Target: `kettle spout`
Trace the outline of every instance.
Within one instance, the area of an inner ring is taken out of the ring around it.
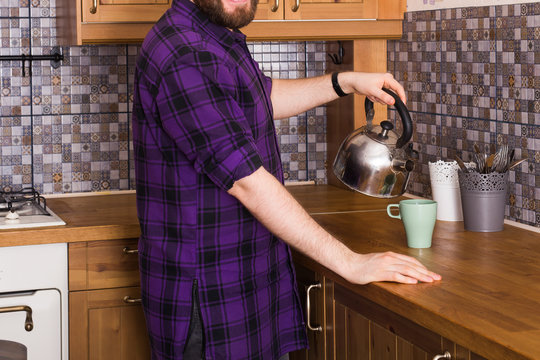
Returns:
[[[407,173],[413,171],[415,167],[415,162],[409,159],[405,160],[401,159],[393,159],[392,164],[393,171]]]

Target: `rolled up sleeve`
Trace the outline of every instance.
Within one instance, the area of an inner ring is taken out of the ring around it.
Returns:
[[[193,164],[195,170],[206,175],[219,187],[225,190],[230,189],[235,181],[251,174],[262,165],[248,121],[235,98],[234,74],[210,52],[194,52],[175,62],[165,74],[158,90],[156,101],[163,129],[174,141],[177,146]]]

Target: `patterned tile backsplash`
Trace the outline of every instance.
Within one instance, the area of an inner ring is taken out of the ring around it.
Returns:
[[[411,114],[415,123],[414,143],[421,156],[408,191],[417,195],[430,196],[428,162],[440,159],[452,159],[456,154],[469,161],[475,143],[492,152],[499,144],[507,143],[516,150],[516,156],[527,156],[528,160],[509,175],[511,181],[506,213],[508,219],[540,227],[540,3],[432,10],[406,13],[402,40],[388,41],[388,69],[406,87]],[[62,47],[65,61],[55,70],[47,60],[25,64],[25,76],[20,62],[0,61],[0,189],[34,186],[44,194],[134,189],[130,115],[132,100],[134,67],[139,45],[115,45]],[[326,110],[324,106],[297,116],[275,122],[286,179],[290,181],[314,180],[320,183],[326,182]],[[1,55],[48,55],[55,44],[55,0],[3,0],[0,6]],[[326,60],[326,42],[256,42],[247,46],[266,74],[278,78],[298,78],[324,74]]]
[[[415,126],[414,143],[420,154],[420,160],[409,187],[410,193],[431,197],[428,162],[439,160],[452,160],[456,154],[467,161],[471,161],[475,142],[485,151],[492,152],[502,144],[507,144],[516,151],[516,157],[528,157],[526,161],[510,172],[510,183],[506,209],[506,218],[540,228],[540,3],[536,3],[436,10],[405,13],[404,32],[402,39],[388,42],[388,69],[407,88],[408,104]]]
[[[319,183],[326,181],[325,161],[326,155],[326,116],[325,107],[323,106],[291,118],[274,121],[280,145],[285,181],[298,181],[313,180]],[[324,42],[257,42],[248,44],[248,48],[266,75],[274,78],[291,79],[315,76],[325,74],[326,65],[326,47]]]

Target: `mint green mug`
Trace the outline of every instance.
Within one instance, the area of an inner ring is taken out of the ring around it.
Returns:
[[[401,219],[404,225],[406,234],[408,247],[413,248],[427,248],[431,247],[433,231],[436,222],[437,208],[437,202],[432,200],[420,199],[409,199],[400,201],[399,204],[388,204],[387,209],[388,215],[393,218]],[[396,216],[392,212],[392,208],[397,208],[399,212]]]

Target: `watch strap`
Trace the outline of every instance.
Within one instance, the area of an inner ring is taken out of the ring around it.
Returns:
[[[343,91],[338,82],[338,76],[339,72],[333,72],[331,77],[332,83],[333,88],[336,93],[339,97],[343,97],[347,95],[349,95]]]

